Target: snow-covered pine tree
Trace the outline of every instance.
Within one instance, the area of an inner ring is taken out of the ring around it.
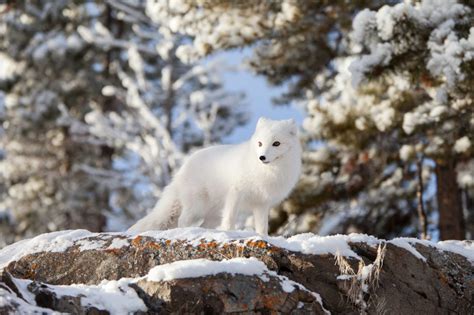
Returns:
[[[5,104],[2,120],[4,130],[1,139],[5,155],[1,163],[1,178],[6,187],[6,194],[1,203],[0,211],[5,213],[1,231],[0,243],[10,242],[18,238],[35,235],[41,232],[70,228],[87,228],[94,231],[101,231],[106,221],[102,213],[108,203],[108,194],[76,166],[83,164],[106,168],[111,164],[111,150],[108,146],[84,144],[73,141],[70,134],[70,128],[58,122],[60,105],[77,119],[82,119],[93,103],[105,107],[106,99],[100,94],[101,86],[110,80],[103,68],[107,55],[99,52],[85,42],[77,32],[77,27],[105,17],[93,3],[61,1],[26,1],[10,2],[2,7],[0,14],[0,86]]]
[[[325,1],[288,0],[278,1],[265,1],[189,0],[170,1],[148,0],[147,12],[155,21],[168,26],[171,31],[188,35],[194,40],[190,43],[183,43],[176,51],[182,61],[190,61],[222,50],[253,46],[254,54],[247,62],[252,70],[267,77],[270,83],[277,85],[290,82],[288,91],[279,98],[279,102],[284,103],[304,96],[305,89],[314,87],[315,73],[321,73],[330,70],[331,59],[344,53],[347,37],[354,14],[365,7],[375,9],[386,3],[394,3],[398,1],[333,1],[329,4]]]
[[[469,92],[455,93],[442,82],[459,73],[463,82],[472,83],[467,72],[472,69],[469,28],[472,23],[472,5],[467,1],[409,1],[393,6],[401,1],[332,1],[286,1],[232,2],[219,0],[191,1],[184,0],[170,2],[149,0],[148,12],[154,19],[169,26],[171,30],[191,36],[195,40],[178,48],[177,55],[183,60],[190,60],[224,49],[253,46],[254,54],[248,62],[251,68],[275,84],[288,83],[289,90],[279,101],[301,100],[308,103],[309,118],[305,122],[306,137],[313,151],[305,156],[305,173],[299,187],[275,217],[273,230],[291,233],[298,229],[327,233],[354,231],[362,231],[388,237],[399,234],[416,235],[417,191],[424,192],[423,204],[428,211],[437,207],[446,214],[446,204],[450,204],[457,220],[453,227],[450,218],[440,218],[441,238],[462,237],[460,196],[456,180],[466,188],[472,183],[472,169],[469,125],[471,117],[464,104],[458,116],[450,116],[439,107],[432,114],[437,123],[425,124],[425,116],[431,117],[429,113],[416,111],[436,99],[432,91],[441,91],[441,96],[455,103],[469,102]],[[458,56],[441,68],[455,67],[451,73],[435,68],[432,56],[443,55],[444,39],[454,42],[449,53]],[[369,50],[371,54],[355,62],[350,76],[346,70],[354,55],[365,54]],[[451,148],[456,145],[457,151],[448,155],[433,147],[434,143]],[[371,79],[369,83],[353,88],[350,82],[352,77],[359,84],[366,76]],[[441,127],[455,125],[456,117],[465,122],[449,132]],[[354,16],[364,10],[354,22],[355,33],[349,36]],[[433,172],[438,172],[437,190],[434,179]],[[456,161],[453,165],[442,166],[449,161]],[[420,189],[419,178],[423,179],[424,185]],[[444,114],[452,120],[443,120]]]
[[[253,56],[246,63],[254,71],[268,78],[269,82],[277,85],[285,83],[288,88],[287,92],[277,99],[277,103],[285,103],[293,101],[306,101],[331,89],[335,82],[337,60],[350,54],[349,33],[354,15],[364,8],[378,9],[388,1],[359,1],[355,2],[335,1],[329,4],[321,1],[287,1],[233,2],[214,0],[196,3],[192,1],[177,1],[171,2],[149,1],[148,12],[154,19],[168,25],[171,30],[184,33],[194,38],[193,42],[182,45],[177,50],[178,56],[184,60],[191,60],[220,50],[249,46],[254,48]],[[356,155],[344,162],[337,159],[338,151],[319,146],[317,151],[305,154],[304,175],[293,195],[274,212],[271,222],[271,230],[283,233],[293,233],[311,230],[316,232],[321,229],[322,216],[331,217],[331,221],[342,223],[334,225],[325,224],[324,233],[342,232],[350,230],[352,226],[382,236],[398,233],[397,225],[405,226],[413,215],[401,215],[397,210],[395,218],[385,213],[386,220],[379,220],[379,224],[372,224],[375,220],[368,220],[369,215],[348,215],[345,210],[354,198],[365,189],[367,180],[375,171],[373,166],[358,164]],[[311,133],[304,136],[313,150],[315,136]],[[380,206],[385,199],[380,198],[377,203],[372,197],[372,209]],[[335,179],[341,169],[344,174],[339,180]],[[366,161],[366,155],[361,154]]]
[[[350,67],[354,84],[363,90],[366,82],[388,87],[397,85],[393,82],[404,82],[399,96],[388,93],[378,93],[385,99],[380,103],[384,106],[383,110],[388,116],[389,125],[385,129],[381,140],[387,139],[384,134],[396,132],[399,136],[400,156],[407,163],[419,156],[430,159],[434,164],[434,170],[436,177],[436,196],[439,218],[440,239],[462,239],[466,237],[463,207],[472,221],[474,210],[468,201],[472,198],[473,180],[472,166],[474,154],[474,149],[471,144],[474,137],[474,5],[471,1],[454,1],[424,0],[419,2],[407,2],[392,6],[385,6],[376,12],[367,10],[360,13],[355,19],[353,36],[356,44],[360,45],[363,49],[361,57],[354,61]],[[474,236],[473,226],[468,226],[470,239]],[[462,188],[466,193],[463,199]]]
[[[360,165],[377,166],[359,195],[355,209],[371,209],[380,213],[380,209],[365,206],[360,203],[379,199],[386,206],[394,200],[401,210],[415,212],[421,202],[413,198],[418,189],[419,179],[416,174],[422,164],[425,193],[423,202],[428,209],[438,209],[430,216],[439,225],[440,239],[457,239],[472,238],[473,226],[468,226],[469,235],[465,234],[464,208],[470,219],[474,210],[469,202],[472,192],[472,164],[473,152],[470,146],[473,130],[472,82],[473,50],[472,34],[474,22],[473,7],[454,1],[425,0],[413,4],[409,2],[383,7],[377,11],[364,10],[354,19],[352,36],[354,53],[360,57],[346,59],[338,65],[340,69],[333,90],[314,97],[308,108],[311,115],[305,122],[305,126],[316,138],[325,139],[338,154],[336,161],[346,161],[358,153]],[[369,157],[366,164],[360,158],[360,152]],[[383,214],[389,209],[381,208]]]
[[[176,44],[186,39],[174,35],[148,18],[144,12],[145,1],[121,0],[79,2],[59,1],[28,1],[1,6],[0,23],[1,40],[0,53],[0,118],[2,122],[2,145],[5,155],[1,162],[2,190],[5,185],[5,195],[1,204],[1,246],[16,239],[48,231],[67,228],[84,228],[95,230],[122,228],[151,208],[185,152],[199,146],[219,141],[247,120],[247,116],[241,94],[224,92],[218,73],[224,68],[216,63],[184,65],[175,55]]]
[[[74,137],[93,143],[99,143],[115,149],[112,170],[95,169],[89,166],[84,170],[101,183],[106,183],[111,193],[111,206],[113,211],[108,216],[108,228],[113,230],[126,228],[152,208],[164,187],[170,180],[171,175],[179,166],[185,153],[195,148],[219,142],[237,127],[244,124],[248,120],[247,110],[241,93],[231,93],[224,90],[220,75],[227,69],[219,61],[185,64],[176,57],[176,48],[186,40],[184,36],[172,34],[169,29],[151,20],[145,13],[145,1],[109,0],[113,21],[129,32],[114,33],[98,19],[88,27],[82,26],[77,29],[84,40],[98,49],[114,54],[108,65],[111,74],[120,80],[116,84],[103,86],[101,94],[120,109],[116,111],[105,111],[97,106],[86,114],[84,122],[73,119],[65,113],[63,118],[73,126]]]

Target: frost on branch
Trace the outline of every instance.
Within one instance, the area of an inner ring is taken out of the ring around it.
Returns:
[[[246,62],[253,71],[263,75],[273,84],[289,83],[287,92],[277,100],[282,103],[288,103],[296,98],[304,97],[305,88],[314,88],[315,75],[328,70],[332,59],[345,51],[346,39],[344,35],[349,29],[354,14],[361,6],[378,7],[387,1],[374,0],[358,3],[350,2],[325,4],[319,1],[294,0],[274,1],[230,1],[216,0],[194,1],[190,0],[170,1],[150,0],[147,5],[147,14],[156,22],[168,26],[171,31],[189,36],[193,42],[180,43],[176,55],[185,63],[200,57],[224,50],[252,46],[253,54]]]
[[[58,229],[86,226],[92,230],[101,230],[105,222],[101,211],[107,207],[107,193],[103,186],[99,185],[75,167],[80,164],[108,168],[108,149],[99,145],[85,145],[75,141],[70,136],[69,129],[56,121],[60,115],[59,106],[64,106],[75,119],[82,119],[92,102],[103,104],[97,88],[108,79],[93,69],[104,56],[90,48],[75,30],[80,25],[87,25],[96,19],[91,10],[94,6],[103,13],[104,6],[93,4],[76,4],[65,1],[53,1],[46,4],[39,2],[29,2],[22,4],[11,4],[0,16],[1,39],[0,44],[0,87],[3,101],[1,120],[3,130],[0,138],[3,154],[0,164],[0,174],[2,183],[0,211],[2,219],[0,229],[0,246],[20,238]],[[80,63],[70,62],[81,59]]]

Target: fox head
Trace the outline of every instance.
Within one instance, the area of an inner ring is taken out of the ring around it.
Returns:
[[[299,142],[297,134],[297,127],[295,122],[293,119],[285,120],[273,120],[261,117],[258,121],[255,132],[250,143],[255,149],[256,155],[256,159],[260,160],[262,164],[269,164],[281,158],[292,149],[296,149],[295,146],[298,146],[299,151]]]

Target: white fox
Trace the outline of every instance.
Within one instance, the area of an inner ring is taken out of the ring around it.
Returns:
[[[277,121],[260,117],[255,132],[249,141],[235,145],[219,145],[199,150],[189,156],[166,189],[153,211],[129,228],[129,232],[140,232],[156,229],[197,226],[227,230],[235,230],[236,216],[244,211],[253,211],[255,229],[257,233],[267,235],[269,209],[286,198],[298,181],[301,168],[301,147],[297,134],[297,128],[293,119]]]

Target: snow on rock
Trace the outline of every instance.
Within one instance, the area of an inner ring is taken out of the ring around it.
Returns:
[[[288,238],[280,236],[276,237],[266,236],[262,236],[254,232],[248,231],[227,231],[211,230],[200,228],[178,228],[164,231],[151,231],[139,234],[143,236],[149,236],[158,239],[182,240],[187,241],[191,244],[196,246],[200,244],[202,240],[209,241],[214,241],[220,243],[227,243],[237,241],[249,241],[262,240],[272,245],[292,251],[301,252],[305,254],[323,255],[326,254],[339,255],[356,258],[360,257],[355,252],[350,249],[348,242],[365,242],[372,246],[378,245],[377,239],[371,236],[360,234],[321,236],[310,233],[299,234]]]
[[[92,250],[96,249],[103,248],[106,243],[106,241],[104,240],[97,240],[93,242],[90,241],[86,239],[83,239],[78,241],[75,243],[80,245],[79,250]]]
[[[84,285],[80,284],[67,286],[54,286],[52,291],[58,295],[58,297],[65,296],[81,296],[81,305],[86,306],[92,306],[107,310],[112,314],[124,315],[139,311],[146,311],[147,309],[142,299],[139,298],[135,290],[129,287],[130,279],[121,279],[117,281],[110,281],[104,280],[98,285]]]
[[[408,251],[414,256],[418,258],[424,262],[426,262],[426,258],[418,252],[415,248],[409,241],[413,242],[417,239],[407,238],[397,238],[390,240],[389,243],[402,248]]]
[[[45,315],[52,314],[60,314],[59,312],[55,312],[49,309],[44,308],[33,305],[26,302],[22,299],[18,297],[13,295],[9,292],[1,287],[0,288],[0,313],[5,314],[41,314]]]
[[[47,285],[48,291],[54,293],[57,298],[61,298],[66,296],[71,297],[80,297],[80,305],[86,308],[93,307],[103,310],[107,310],[112,314],[124,315],[139,311],[147,311],[147,307],[134,290],[128,285],[136,279],[130,279],[124,278],[117,281],[113,280],[112,281],[104,280],[98,285],[86,285],[82,284],[64,285]],[[28,290],[28,287],[32,285],[33,281],[13,278],[14,283],[20,291],[27,302],[35,306],[35,295]]]
[[[111,243],[107,248],[108,249],[117,249],[121,248],[125,246],[129,246],[130,245],[130,241],[127,239],[115,238],[117,239],[113,239]]]
[[[276,272],[269,270],[263,262],[253,257],[248,258],[241,258],[225,259],[221,261],[214,261],[207,259],[195,259],[182,261],[178,261],[171,263],[157,266],[151,269],[145,278],[149,281],[166,281],[185,278],[195,278],[226,273],[233,275],[240,274],[240,275],[257,276],[264,281],[269,281],[269,275],[279,278],[281,287],[283,291],[289,293],[294,291],[296,286],[303,290],[309,291],[301,285],[288,279],[287,277],[278,275]]]
[[[233,259],[218,261],[214,261],[206,259],[195,259],[187,261],[179,261],[167,264],[157,266],[151,269],[147,276],[148,281],[166,281],[174,279],[187,278],[194,278],[209,275],[215,275],[219,273],[239,274],[248,275],[257,275],[265,280],[268,279],[265,275],[268,271],[268,270],[265,264],[255,258],[235,258]]]
[[[42,234],[31,239],[26,239],[3,248],[0,252],[0,270],[10,262],[18,259],[26,255],[45,251],[54,252],[62,252],[73,245],[75,240],[96,235],[86,230],[66,230],[55,232]]]
[[[437,243],[437,248],[442,250],[456,253],[465,257],[472,263],[474,264],[474,242],[464,241],[450,240],[446,240],[448,241],[441,241]]]
[[[31,239],[23,240],[0,250],[0,269],[4,267],[9,263],[29,254],[47,251],[54,252],[62,252],[73,246],[77,246],[80,251],[100,249],[106,250],[119,249],[125,246],[129,246],[132,239],[138,236],[151,237],[156,240],[183,241],[195,247],[200,245],[203,241],[208,242],[215,242],[219,244],[232,243],[247,243],[257,241],[264,241],[270,245],[291,251],[305,254],[342,256],[360,259],[359,255],[351,249],[350,243],[365,243],[373,248],[385,241],[363,234],[358,234],[321,236],[310,233],[299,234],[288,238],[282,237],[263,236],[251,231],[223,231],[193,227],[191,228],[179,228],[162,231],[150,231],[138,234],[128,233],[104,233],[100,234],[82,230],[70,230],[43,234]],[[474,255],[474,246],[464,246],[460,251],[461,245],[453,246],[447,246],[443,243],[436,243],[409,238],[397,238],[387,242],[405,249],[424,262],[425,258],[410,244],[417,243],[446,251],[452,251],[462,255],[471,260]],[[122,236],[118,238],[113,236]]]

